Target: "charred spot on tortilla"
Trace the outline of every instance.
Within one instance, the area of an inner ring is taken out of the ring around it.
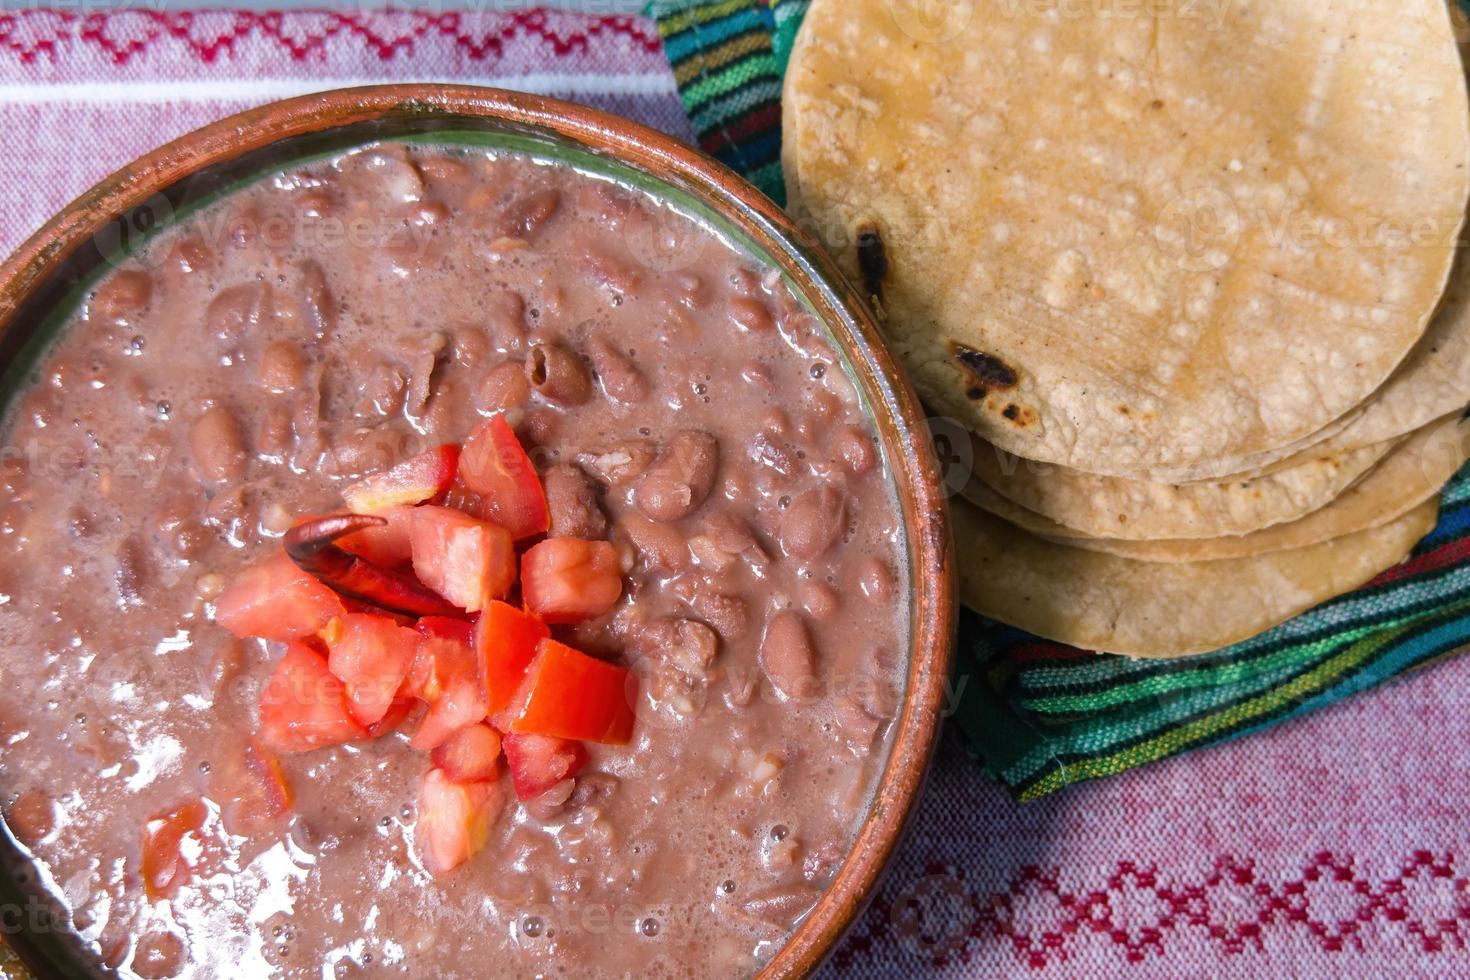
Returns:
[[[878,228],[870,223],[858,226],[856,238],[856,248],[857,260],[865,292],[870,296],[882,298],[883,284],[888,275],[889,267],[885,246]]]
[[[1019,378],[1016,370],[995,356],[954,341],[949,341],[950,352],[970,377],[971,382],[965,394],[972,401],[982,400],[991,390],[1009,390],[1018,384]]]

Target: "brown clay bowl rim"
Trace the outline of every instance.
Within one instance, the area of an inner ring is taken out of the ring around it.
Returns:
[[[728,168],[670,136],[608,113],[555,99],[483,87],[411,84],[344,89],[271,103],[207,125],[123,167],[72,202],[0,265],[0,337],[15,327],[16,315],[66,262],[115,219],[198,171],[287,139],[378,122],[439,120],[511,128],[577,144],[640,170],[702,199],[764,249],[800,287],[843,351],[877,426],[899,495],[910,567],[911,605],[910,656],[904,700],[881,781],[851,851],[821,899],[762,970],[761,977],[805,975],[815,969],[864,908],[899,841],[906,818],[921,789],[940,726],[955,623],[952,546],[942,479],[928,438],[923,409],[861,299],[828,256],[769,199]]]

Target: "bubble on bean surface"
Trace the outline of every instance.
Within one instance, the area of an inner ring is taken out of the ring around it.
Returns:
[[[771,838],[776,841],[782,841],[788,836],[789,830],[787,826],[783,824],[777,824],[772,826],[770,833]]]
[[[535,938],[540,936],[543,931],[544,924],[541,918],[537,916],[528,916],[522,919],[521,930],[526,937]]]
[[[646,937],[652,938],[658,935],[660,928],[659,921],[651,916],[642,920],[640,924],[640,932]]]

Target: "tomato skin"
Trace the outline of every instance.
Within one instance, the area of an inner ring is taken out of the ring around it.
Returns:
[[[335,543],[344,550],[385,568],[399,568],[412,562],[411,535],[413,507],[405,506],[394,506],[377,511],[374,516],[383,518],[387,523],[383,525],[365,528],[337,539]]]
[[[424,867],[436,876],[448,873],[482,849],[488,840],[490,828],[505,802],[505,794],[498,781],[455,783],[439,768],[430,768],[421,779],[414,836],[416,846]]]
[[[553,639],[542,640],[512,703],[494,719],[501,732],[537,734],[575,740],[625,745],[632,737],[637,699],[637,679],[625,669],[593,658]]]
[[[411,537],[414,571],[422,582],[454,605],[472,613],[479,611],[489,600],[505,597],[516,579],[516,564],[513,539],[505,529],[493,523],[482,521],[450,508],[426,505],[414,509]]]
[[[455,782],[476,782],[494,778],[497,774],[501,745],[500,735],[486,723],[476,723],[460,729],[444,742],[434,749],[431,755],[431,763],[444,772],[447,778]]]
[[[260,702],[260,740],[267,747],[281,753],[303,752],[365,738],[367,732],[350,714],[344,683],[329,670],[325,659],[302,643],[291,643],[262,691]]]
[[[146,822],[143,834],[141,867],[146,896],[151,901],[172,898],[180,887],[191,877],[193,869],[180,849],[185,836],[200,836],[209,813],[201,801],[195,800],[184,803],[172,810],[154,817]]]
[[[508,530],[516,540],[545,533],[550,527],[549,511],[542,485],[530,459],[503,415],[497,415],[475,427],[466,441],[459,462],[459,479],[466,488],[479,496],[488,518]]]
[[[263,561],[245,569],[237,575],[216,602],[215,621],[238,637],[257,637],[278,642],[288,642],[310,637],[344,612],[343,601],[335,592],[301,569],[284,554],[277,552]]]
[[[621,565],[615,548],[609,542],[563,537],[545,539],[525,552],[521,560],[522,593],[527,608],[549,623],[575,623],[600,616],[613,608],[622,594]]]
[[[474,638],[479,677],[482,684],[488,714],[493,716],[505,708],[516,693],[540,641],[550,637],[550,628],[536,616],[503,602],[495,601],[487,604],[475,629]]]
[[[350,713],[358,723],[366,727],[381,721],[388,711],[413,661],[418,646],[419,634],[414,630],[397,625],[393,620],[369,614],[353,613],[340,619],[340,629],[332,629],[329,644],[328,668],[344,683]]]
[[[575,776],[587,762],[587,752],[580,742],[543,735],[507,733],[502,738],[502,745],[516,795],[522,801],[534,799],[564,780]]]
[[[378,514],[388,508],[420,504],[444,493],[452,482],[458,469],[460,450],[456,445],[446,444],[404,460],[388,469],[371,474],[347,487],[342,496],[354,514]]]
[[[395,697],[382,719],[368,727],[366,735],[370,739],[375,739],[396,731],[407,720],[413,709],[418,703],[416,699],[407,697]]]

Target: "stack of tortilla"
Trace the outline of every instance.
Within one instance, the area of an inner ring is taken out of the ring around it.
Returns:
[[[784,92],[784,159],[790,204],[799,221],[827,244],[870,298],[889,338],[930,409],[973,441],[953,452],[962,469],[954,511],[963,599],[984,614],[1052,639],[1106,652],[1165,657],[1213,650],[1254,635],[1399,563],[1436,521],[1438,492],[1470,453],[1470,270],[1456,249],[1470,191],[1470,105],[1450,13],[1444,0],[1161,0],[1150,4],[967,0],[941,6],[897,0],[814,0],[793,54]]]

